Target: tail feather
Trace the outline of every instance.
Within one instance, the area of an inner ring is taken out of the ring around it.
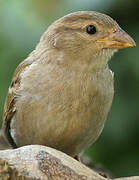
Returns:
[[[0,130],[0,150],[13,149],[11,145],[10,145],[4,136],[2,130]]]

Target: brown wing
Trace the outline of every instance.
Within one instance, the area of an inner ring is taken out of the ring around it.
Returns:
[[[8,140],[10,144],[12,144],[14,148],[16,146],[10,134],[10,124],[11,120],[14,115],[16,111],[16,94],[18,87],[19,89],[20,83],[20,77],[21,79],[20,75],[22,71],[23,72],[25,68],[31,64],[33,63],[30,61],[26,61],[26,60],[19,64],[19,65],[15,71],[11,84],[9,88],[8,94],[5,102],[3,117],[3,124],[2,126],[3,132]]]

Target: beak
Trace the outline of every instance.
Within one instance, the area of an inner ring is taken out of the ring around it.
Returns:
[[[97,42],[102,44],[105,47],[103,48],[115,49],[119,49],[132,47],[136,46],[136,44],[134,40],[124,31],[120,28],[118,30],[112,33],[108,36],[103,39],[97,40]]]

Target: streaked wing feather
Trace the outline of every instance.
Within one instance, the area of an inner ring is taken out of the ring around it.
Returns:
[[[13,146],[14,147],[15,145],[10,135],[10,124],[11,120],[13,117],[16,111],[16,97],[17,99],[16,93],[18,89],[20,86],[20,82],[21,78],[20,75],[24,70],[25,68],[31,64],[33,63],[30,61],[26,61],[26,60],[24,61],[18,65],[17,69],[15,70],[11,84],[9,88],[8,94],[6,98],[4,109],[3,118],[3,126],[2,128],[6,137],[8,138],[8,140]]]

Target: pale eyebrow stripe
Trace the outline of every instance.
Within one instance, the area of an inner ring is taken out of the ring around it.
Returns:
[[[58,33],[67,31],[71,31],[74,32],[72,31],[76,32],[74,31],[82,32],[86,29],[82,28],[75,28],[63,26],[60,27],[56,29],[56,33]]]

